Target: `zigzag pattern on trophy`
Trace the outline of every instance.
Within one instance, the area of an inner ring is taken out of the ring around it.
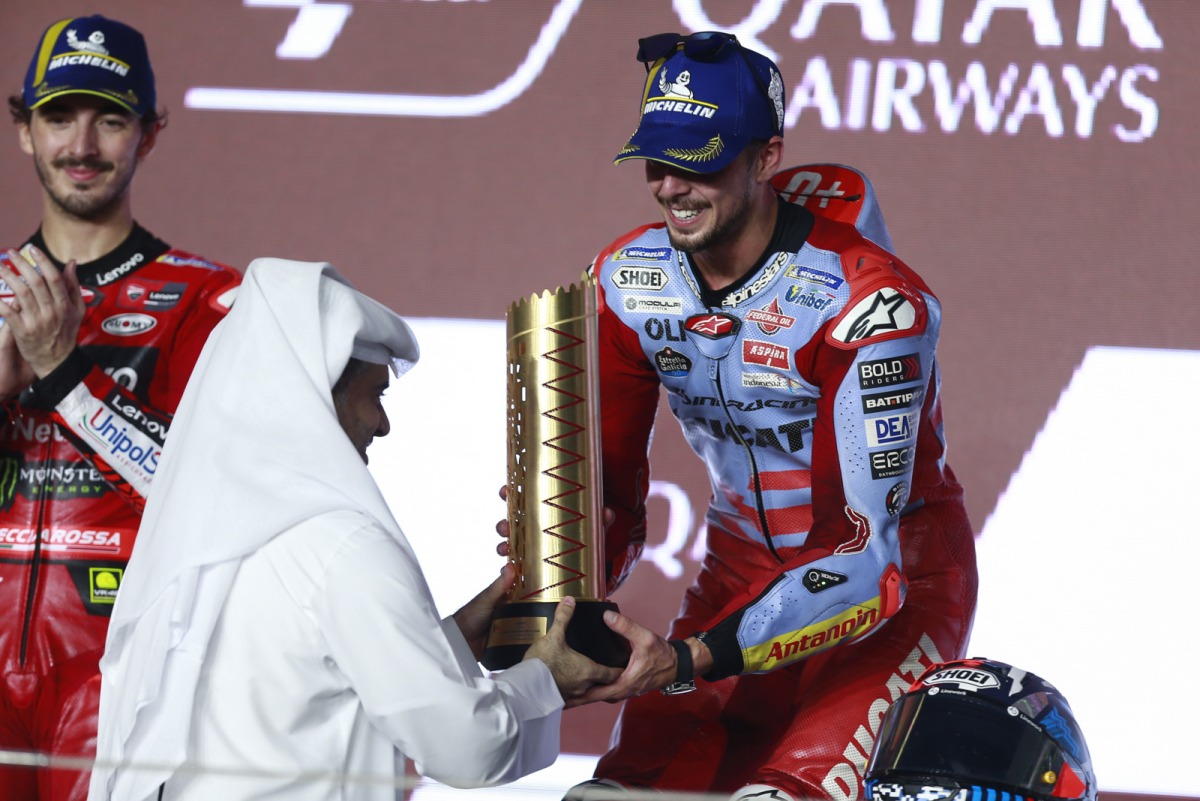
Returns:
[[[584,572],[556,560],[586,548],[582,541],[562,534],[558,529],[580,522],[586,517],[577,510],[559,503],[560,499],[581,493],[585,486],[560,473],[584,460],[584,455],[556,444],[584,430],[580,424],[557,414],[586,401],[584,397],[556,385],[584,373],[583,367],[555,356],[580,346],[585,341],[559,328],[546,329],[566,340],[564,344],[539,356],[568,370],[541,384],[546,390],[565,396],[566,402],[541,412],[542,416],[554,421],[567,429],[556,436],[542,441],[542,445],[568,457],[565,461],[542,470],[542,474],[567,485],[567,489],[542,501],[546,505],[566,514],[568,519],[542,529],[545,534],[573,546],[544,557],[542,561],[569,574],[566,578],[524,596],[528,598],[541,595],[545,590],[565,585],[584,577]]]

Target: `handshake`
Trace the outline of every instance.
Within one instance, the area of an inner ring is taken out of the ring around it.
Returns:
[[[575,598],[565,597],[558,603],[551,627],[527,648],[523,660],[540,659],[551,672],[567,709],[599,701],[616,702],[673,684],[677,681],[681,664],[690,671],[691,665],[682,664],[680,646],[689,651],[693,663],[703,666],[707,648],[694,638],[684,641],[668,641],[619,612],[609,609],[602,614],[606,627],[629,644],[629,659],[624,669],[603,665],[571,648],[567,641],[567,628],[576,610]],[[494,612],[502,603],[517,577],[516,567],[510,562],[505,565],[497,579],[454,614],[454,619],[476,658],[481,660]]]

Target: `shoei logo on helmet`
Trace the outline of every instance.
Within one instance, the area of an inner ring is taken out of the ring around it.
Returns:
[[[960,689],[974,692],[982,689],[998,688],[1000,684],[999,680],[994,674],[985,671],[967,668],[952,668],[939,671],[923,680],[928,685],[956,684]]]

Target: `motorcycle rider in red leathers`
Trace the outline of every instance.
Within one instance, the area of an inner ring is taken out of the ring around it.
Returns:
[[[641,40],[640,58],[648,68],[641,123],[616,160],[644,159],[648,185],[666,219],[617,239],[592,264],[600,289],[600,379],[605,502],[617,515],[606,536],[612,589],[630,572],[644,542],[649,470],[647,453],[660,387],[712,481],[706,556],[664,644],[622,616],[609,625],[634,637],[635,657],[618,683],[592,691],[588,698],[627,699],[595,779],[573,788],[568,798],[620,798],[619,787],[734,793],[735,797],[860,799],[862,773],[881,714],[928,664],[963,656],[973,619],[977,585],[973,536],[957,481],[946,463],[936,353],[942,306],[922,279],[895,256],[869,181],[854,169],[817,164],[782,172],[783,82],[774,64],[727,34],[703,33],[687,37],[665,34]]]
[[[0,749],[89,758],[94,754],[100,681],[98,667],[111,611],[171,417],[207,335],[228,310],[241,277],[235,270],[169,247],[133,221],[129,185],[138,164],[152,150],[163,122],[155,109],[154,81],[142,34],[117,21],[95,16],[62,20],[50,26],[39,41],[21,94],[8,99],[23,149],[32,156],[44,189],[41,228],[19,249],[0,254],[0,391],[6,414],[0,430],[0,597],[8,611],[0,628]],[[25,799],[85,799],[88,787],[88,772],[0,767],[0,796]]]

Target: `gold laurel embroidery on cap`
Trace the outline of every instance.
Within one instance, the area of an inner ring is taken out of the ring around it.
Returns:
[[[724,144],[719,134],[710,139],[704,147],[695,149],[667,149],[663,151],[664,155],[683,161],[707,161],[717,158],[724,148]]]
[[[618,153],[618,157],[626,155],[640,150],[640,146],[633,144],[632,140],[637,134],[640,129],[640,124],[631,135],[628,141]]]

